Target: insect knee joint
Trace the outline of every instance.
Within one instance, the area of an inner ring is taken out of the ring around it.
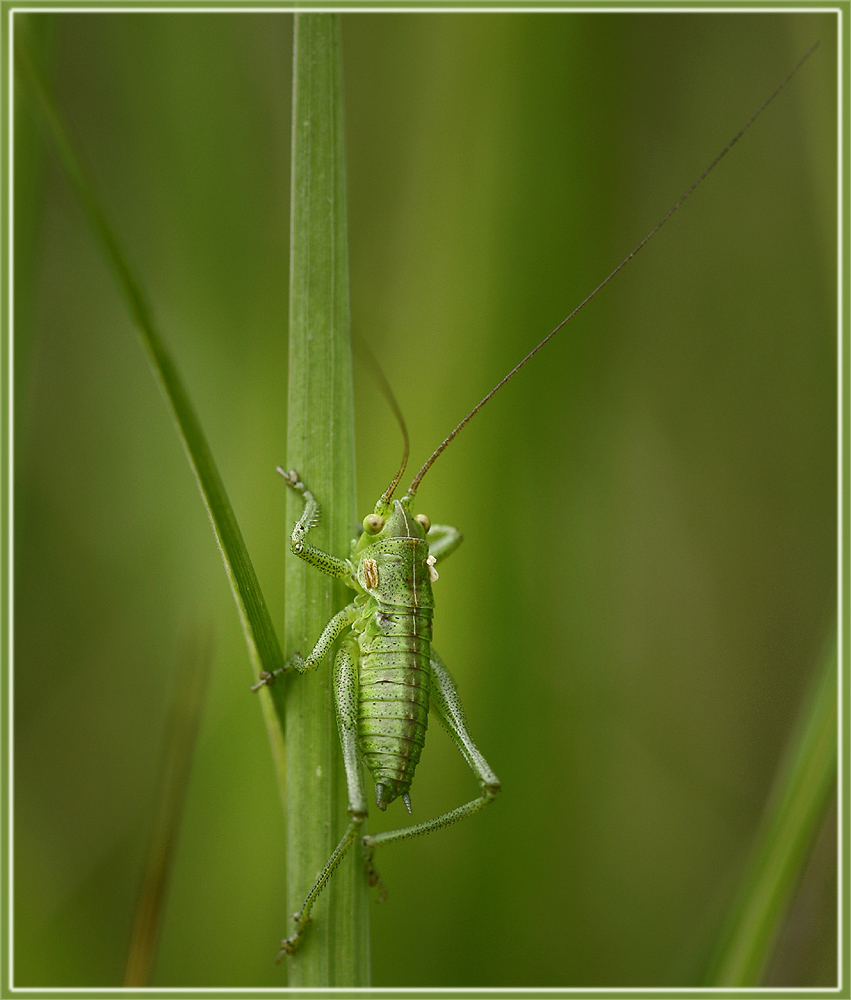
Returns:
[[[294,652],[287,665],[301,673],[305,673],[310,669],[310,665],[306,659],[302,657],[300,653]]]

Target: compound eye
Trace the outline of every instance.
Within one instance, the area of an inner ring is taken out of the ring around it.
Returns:
[[[431,524],[430,520],[427,515],[422,514],[418,514],[415,518],[416,521],[420,523],[423,527],[426,533],[430,531]]]
[[[379,515],[373,513],[365,517],[363,521],[363,526],[365,531],[370,534],[376,534],[384,527],[384,518]]]

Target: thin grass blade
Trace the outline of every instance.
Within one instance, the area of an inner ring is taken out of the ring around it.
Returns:
[[[145,864],[135,910],[124,980],[124,987],[143,987],[148,985],[155,958],[164,911],[170,871],[187,792],[198,732],[209,682],[212,659],[208,642],[196,640],[190,643],[181,661],[181,669],[176,672],[161,753],[155,805],[147,846]]]
[[[752,861],[720,939],[720,944],[706,976],[706,984],[721,987],[753,987],[758,985],[805,865],[814,839],[829,806],[835,789],[837,766],[837,649],[835,636],[832,647],[822,663],[817,680],[781,767],[757,839]]]
[[[160,334],[140,282],[133,271],[48,90],[36,70],[23,39],[16,40],[16,61],[18,76],[31,100],[39,123],[56,149],[60,162],[73,186],[112,271],[153,370],[171,410],[177,430],[207,509],[237,604],[255,674],[263,670],[272,672],[283,664],[280,646],[238,524],[199,420],[174,362]],[[276,758],[280,758],[281,735],[272,735]]]

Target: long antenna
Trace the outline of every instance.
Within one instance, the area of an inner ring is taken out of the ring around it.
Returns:
[[[357,352],[370,370],[393,413],[399,425],[403,440],[403,454],[400,466],[392,481],[380,498],[379,503],[388,503],[392,496],[405,470],[409,455],[409,437],[407,427],[401,409],[389,383],[378,361],[363,337],[356,333],[353,339]]]
[[[414,478],[408,490],[408,495],[413,496],[425,474],[460,431],[507,382],[623,269],[654,236],[720,162],[788,83],[821,43],[816,41],[774,90],[685,192],[636,246],[608,275],[592,292],[588,295],[496,385],[482,399],[458,424],[431,455]]]

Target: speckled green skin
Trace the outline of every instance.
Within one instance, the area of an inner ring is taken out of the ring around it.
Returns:
[[[393,518],[409,535],[384,538],[363,548],[358,564],[357,581],[366,593],[354,601],[360,611],[351,625],[360,651],[358,694],[358,750],[377,787],[382,787],[381,807],[408,791],[425,742],[428,719],[430,686],[430,650],[434,601],[427,562],[428,546],[422,526],[407,515],[397,501]],[[363,568],[363,558],[375,560],[379,585],[368,587]]]
[[[296,932],[281,942],[281,956],[294,953],[308,923],[315,900],[355,838],[368,812],[361,764],[366,765],[375,782],[377,803],[381,809],[400,796],[410,812],[409,791],[425,740],[429,711],[435,713],[479,780],[481,796],[435,818],[404,828],[362,838],[370,884],[381,882],[371,862],[375,846],[432,832],[479,811],[494,798],[501,784],[471,738],[453,680],[431,644],[434,602],[432,584],[438,577],[433,565],[448,555],[461,543],[461,535],[450,526],[429,525],[427,519],[412,514],[413,495],[397,500],[379,499],[374,514],[364,519],[364,533],[352,543],[351,557],[343,560],[304,541],[319,515],[319,506],[296,472],[279,470],[289,486],[303,496],[305,508],[291,535],[293,553],[327,574],[339,578],[358,593],[354,600],[330,620],[306,659],[296,653],[279,673],[293,669],[304,672],[318,665],[337,639],[342,639],[334,661],[335,704],[348,792],[349,826],[295,916]],[[263,674],[254,689],[273,683],[277,675]]]

